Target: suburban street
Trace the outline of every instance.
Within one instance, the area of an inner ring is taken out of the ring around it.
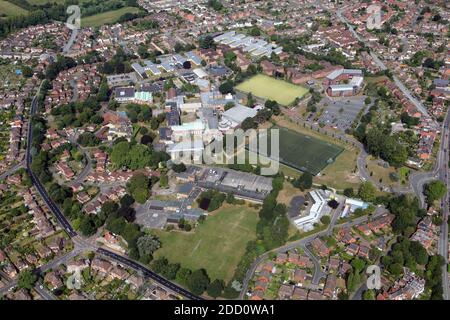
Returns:
[[[449,193],[450,182],[448,176],[448,169],[449,157],[448,151],[450,146],[448,138],[450,121],[449,111],[447,111],[442,128],[441,141],[434,169],[432,172],[418,173],[410,177],[410,184],[414,192],[420,200],[422,207],[426,206],[423,190],[425,184],[434,179],[439,179],[445,183],[448,191],[442,205],[443,222],[440,228],[440,233],[438,243],[438,253],[444,257],[447,263],[442,267],[443,289],[443,296],[445,300],[449,300],[448,264],[448,225],[449,203],[450,191]],[[397,86],[410,101],[424,115],[429,117],[426,107],[416,98],[412,94],[398,78],[397,76],[393,75],[393,80]],[[342,15],[343,10],[347,7],[343,7],[336,12],[339,19],[343,22],[359,41],[363,42],[368,47],[368,42],[359,35]],[[371,50],[370,54],[376,64],[384,71],[388,69],[375,53]]]
[[[56,204],[50,198],[44,187],[34,174],[31,169],[32,156],[31,155],[31,145],[27,143],[26,158],[26,166],[31,178],[33,184],[36,188],[42,198],[54,215],[59,223],[67,233],[74,241],[74,243],[85,250],[86,249],[94,250],[98,248],[81,238],[73,228],[70,223],[65,217]],[[138,271],[142,272],[145,276],[183,296],[188,299],[197,300],[202,299],[194,295],[187,290],[171,282],[155,273],[146,267],[126,257],[124,257],[105,249],[98,249],[97,252],[113,259]],[[37,96],[41,88],[31,102],[31,116],[37,111]],[[28,127],[27,141],[32,141],[31,120]],[[71,252],[74,256],[80,253],[77,249]],[[41,266],[40,270],[45,271]],[[5,290],[4,287],[0,293]]]
[[[24,161],[22,161],[18,163],[17,164],[10,168],[5,172],[1,174],[0,175],[0,180],[6,179],[8,176],[14,173],[22,167],[23,167],[24,163]]]
[[[313,240],[318,237],[329,235],[335,227],[351,227],[355,225],[360,224],[368,220],[369,216],[363,216],[355,218],[350,221],[345,222],[341,223],[337,223],[337,219],[339,215],[338,210],[334,210],[332,219],[330,223],[326,229],[318,232],[296,241],[294,241],[265,253],[257,258],[252,264],[247,273],[242,285],[242,289],[239,296],[239,299],[243,299],[248,290],[248,286],[249,282],[252,278],[259,264],[268,258],[270,253],[282,253],[291,250],[295,248],[302,247],[309,243]],[[375,211],[370,217],[370,218],[374,218],[379,216],[386,212],[385,208],[378,206]],[[317,270],[317,266],[315,263],[315,272],[314,277],[317,282],[316,274]],[[319,272],[317,276],[318,278],[322,271],[319,266]]]
[[[447,187],[447,192],[442,202],[442,209],[443,221],[440,229],[440,233],[438,243],[438,253],[445,258],[447,263],[442,267],[443,295],[445,300],[449,300],[449,282],[447,265],[448,267],[448,220],[449,210],[450,188],[450,183],[448,175],[449,152],[450,144],[449,136],[450,116],[449,117],[450,112],[447,113],[443,127],[442,138],[439,154],[439,179],[444,181]]]
[[[428,111],[424,105],[411,94],[411,93],[397,77],[393,74],[393,79],[395,83],[398,87],[403,93],[416,107],[423,115],[429,117]],[[344,23],[357,39],[363,43],[370,48],[367,41],[360,36],[343,16],[342,13],[347,7],[343,7],[336,11],[337,17]],[[378,66],[382,70],[387,70],[387,67],[371,49],[370,54],[374,61]]]

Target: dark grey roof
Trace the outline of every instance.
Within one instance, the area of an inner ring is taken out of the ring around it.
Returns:
[[[135,88],[133,87],[117,87],[115,90],[115,94],[116,98],[130,98],[134,97],[135,93]]]
[[[445,79],[435,79],[434,78],[433,83],[436,87],[445,87],[449,85],[449,80]]]
[[[160,140],[170,140],[171,138],[172,130],[170,128],[164,127],[159,129]]]
[[[185,194],[189,194],[192,190],[194,186],[192,183],[184,183],[186,184],[179,185],[177,188],[177,192],[180,193]]]

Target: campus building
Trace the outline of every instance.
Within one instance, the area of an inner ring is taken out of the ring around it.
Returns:
[[[325,79],[323,83],[327,88],[326,91],[328,95],[332,97],[343,96],[352,96],[358,94],[361,90],[363,86],[363,80],[364,80],[362,71],[357,69],[339,69],[331,72]]]
[[[331,208],[327,205],[329,200],[331,199],[331,192],[328,190],[323,190],[319,189],[308,192],[308,199],[313,203],[307,207],[304,212],[305,214],[293,220],[293,221],[298,228],[307,231],[314,229],[314,224],[319,222],[322,216],[330,214]]]

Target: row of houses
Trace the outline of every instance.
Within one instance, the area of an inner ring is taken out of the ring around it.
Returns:
[[[78,101],[83,101],[87,99],[91,93],[93,88],[99,86],[101,81],[101,77],[97,70],[97,66],[93,64],[92,65],[86,64],[84,65],[79,65],[70,69],[61,71],[52,83],[52,88],[48,94],[45,101],[45,107],[47,112],[51,111],[52,106],[66,104],[72,101],[75,95]]]
[[[51,235],[56,231],[53,225],[47,217],[48,211],[46,207],[41,205],[38,201],[34,193],[31,189],[26,189],[25,191],[21,191],[21,196],[23,197],[25,206],[30,210],[30,212],[33,216],[32,220],[35,225],[35,229],[30,233],[34,235],[39,239],[47,237]]]
[[[377,295],[377,300],[411,300],[419,298],[421,294],[425,291],[425,280],[406,268],[404,268],[404,274],[402,278],[398,279],[390,289],[381,293]]]
[[[91,202],[84,206],[83,211],[89,214],[96,214],[100,211],[103,204],[108,201],[112,201],[116,202],[117,201],[126,194],[126,189],[122,186],[119,186],[108,189],[107,191],[103,192],[99,195]],[[82,193],[77,194],[77,200],[84,204],[90,200],[90,196],[84,192],[80,192]]]

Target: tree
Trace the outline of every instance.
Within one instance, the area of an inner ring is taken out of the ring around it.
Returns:
[[[216,11],[219,11],[223,9],[223,4],[218,0],[208,0],[207,5],[212,8]]]
[[[255,27],[252,28],[249,33],[252,36],[260,36],[261,34],[261,32],[259,28],[255,26]]]
[[[403,268],[402,264],[398,263],[392,263],[388,268],[389,272],[393,274],[394,276],[398,276],[402,274],[403,270]]]
[[[205,269],[199,269],[194,271],[193,271],[187,282],[187,286],[190,291],[194,294],[197,295],[201,295],[208,287],[210,283],[210,280]]]
[[[359,258],[354,258],[351,263],[352,267],[354,268],[355,272],[361,272],[364,268],[366,264],[365,261]]]
[[[207,289],[207,291],[208,295],[214,298],[215,298],[219,297],[224,289],[224,284],[223,280],[222,280],[217,279],[212,282],[209,285]]]
[[[126,221],[125,218],[121,217],[117,217],[119,218],[112,219],[108,221],[107,220],[106,228],[114,234],[118,235],[122,233],[126,225]]]
[[[82,133],[78,138],[77,141],[81,146],[86,147],[90,147],[98,145],[100,143],[100,139],[90,132],[84,132],[86,133]]]
[[[235,204],[236,202],[236,200],[233,194],[231,193],[227,193],[226,198],[226,202],[230,204]]]
[[[112,215],[116,213],[119,208],[119,206],[113,201],[107,201],[102,205],[100,213],[99,212],[98,216],[102,221],[106,221],[107,218]]]
[[[353,197],[354,197],[354,189],[350,187],[343,190],[345,191],[343,192],[345,196],[350,198]]]
[[[93,220],[91,217],[86,215],[87,216],[83,216],[83,217],[80,224],[80,230],[84,236],[90,236],[94,234],[97,230],[97,229]]]
[[[293,186],[302,190],[303,191],[311,188],[313,183],[313,176],[309,172],[305,172],[297,179],[293,181]]]
[[[230,81],[228,80],[224,82],[219,86],[219,91],[223,94],[234,93],[233,83]]]
[[[137,247],[140,257],[147,256],[152,256],[154,251],[155,251],[160,248],[161,244],[160,242],[155,236],[151,235],[144,235],[137,239]]]
[[[375,291],[370,289],[367,289],[369,290],[364,291],[363,296],[363,300],[375,300],[376,296],[375,298]]]
[[[426,213],[421,210],[419,202],[417,198],[410,197],[406,195],[400,195],[389,200],[388,204],[388,208],[391,213],[395,215],[395,218],[392,224],[393,230],[397,233],[404,233],[411,227],[416,228],[416,222],[418,217],[423,217]]]
[[[184,163],[179,163],[181,164],[173,164],[172,166],[172,170],[173,170],[177,173],[185,172],[186,171],[186,167]]]
[[[31,67],[27,66],[22,66],[21,71],[22,71],[22,75],[27,78],[31,78],[33,75],[33,71]]]
[[[163,188],[167,188],[168,186],[168,182],[169,180],[167,174],[161,174],[159,182],[160,187]]]
[[[135,220],[135,210],[131,207],[123,206],[117,211],[117,215],[124,218],[129,222],[131,222]]]
[[[200,38],[199,41],[199,46],[203,49],[215,48],[215,45],[213,37],[211,35],[207,35],[205,36]]]
[[[136,173],[130,180],[127,185],[127,190],[137,202],[142,204],[146,202],[150,195],[150,190],[149,192],[150,185],[150,181],[149,179],[145,174],[141,173]]]
[[[438,200],[444,197],[447,192],[447,188],[445,184],[441,181],[439,180],[435,180],[425,185],[424,191],[424,195],[426,196],[428,204],[432,205],[434,201]]]
[[[183,68],[186,69],[190,69],[191,67],[191,62],[189,61],[185,61],[183,64]]]
[[[367,181],[361,184],[358,190],[358,195],[362,200],[371,202],[375,200],[376,193],[376,189],[374,185],[371,182]]]
[[[153,271],[159,274],[161,274],[167,267],[169,263],[167,259],[165,257],[161,257],[161,258],[156,259],[151,262],[150,266]]]
[[[17,284],[19,288],[21,288],[31,290],[34,286],[38,278],[36,274],[34,274],[31,270],[27,269],[21,271],[18,276],[18,282]]]
[[[178,271],[180,268],[180,264],[178,263],[169,263],[163,271],[162,274],[166,279],[172,280],[176,278],[176,275]]]
[[[370,97],[366,97],[364,101],[365,104],[368,105],[371,103],[371,98]]]
[[[140,144],[133,145],[126,141],[121,141],[113,146],[110,156],[112,162],[115,166],[119,168],[124,167],[134,170],[144,168],[150,165],[152,158],[156,152],[152,153],[148,147],[144,145]]]
[[[189,278],[190,278],[191,274],[191,270],[186,268],[180,268],[177,272],[176,277],[176,281],[181,284],[184,285],[186,285]]]
[[[122,207],[129,207],[133,205],[135,201],[135,199],[131,196],[129,194],[125,194],[120,200],[120,203]]]
[[[326,215],[325,215],[321,217],[320,220],[324,225],[328,225],[330,222],[331,221],[330,216]]]
[[[146,145],[151,145],[153,141],[153,137],[149,135],[145,134],[141,137],[141,144]]]
[[[422,245],[422,244],[416,241],[411,241],[410,246],[410,252],[413,256],[417,264],[424,265],[426,265],[428,261],[429,256],[426,250]]]
[[[270,100],[266,100],[265,105],[265,107],[271,110],[275,115],[279,115],[281,111],[279,105],[277,101],[272,100],[268,99]]]
[[[241,129],[243,129],[245,131],[251,129],[257,129],[258,125],[257,124],[253,118],[247,117],[241,124]]]

